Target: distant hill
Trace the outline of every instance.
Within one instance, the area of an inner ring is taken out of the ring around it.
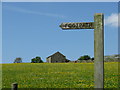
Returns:
[[[104,56],[104,62],[118,62],[120,59],[120,54],[115,54],[113,55],[108,55]],[[79,63],[85,63],[94,62],[94,59],[93,61],[91,60],[75,60]]]
[[[116,54],[112,55],[108,55],[104,57],[104,61],[107,62],[118,62],[120,59],[120,54]]]

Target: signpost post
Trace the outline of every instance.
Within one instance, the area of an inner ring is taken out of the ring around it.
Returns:
[[[101,13],[96,13],[94,16],[94,22],[85,22],[79,23],[81,22],[73,23],[63,23],[59,26],[64,30],[71,29],[94,29],[94,81],[95,81],[94,85],[96,85],[93,87],[98,88],[104,88],[104,15]]]

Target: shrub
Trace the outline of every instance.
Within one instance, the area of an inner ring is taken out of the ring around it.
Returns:
[[[40,59],[42,58],[37,56],[36,58],[31,59],[31,63],[42,63],[44,62]]]
[[[81,56],[81,57],[77,59],[80,60],[87,60],[91,59],[90,56],[86,55],[83,55],[85,56]]]
[[[94,58],[94,57],[92,57],[91,59],[93,62]]]
[[[22,63],[22,58],[19,57],[15,59],[14,62],[15,63]]]
[[[65,61],[66,63],[71,61],[67,59]]]

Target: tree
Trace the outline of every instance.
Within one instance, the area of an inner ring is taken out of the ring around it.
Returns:
[[[38,56],[35,58],[31,59],[31,63],[42,63],[44,62],[40,59],[42,58]]]
[[[90,58],[91,57],[87,55],[83,55],[85,56],[81,56],[81,57],[77,59],[80,60],[89,60]]]
[[[22,63],[22,58],[19,57],[15,59],[14,62],[15,63]]]
[[[93,62],[94,58],[94,57],[92,57],[91,59]]]
[[[71,61],[67,59],[65,61],[66,63]]]

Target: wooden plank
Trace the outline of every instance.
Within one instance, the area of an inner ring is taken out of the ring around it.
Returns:
[[[60,26],[63,30],[68,29],[94,29],[94,22],[78,22],[76,23],[62,23]]]
[[[97,13],[96,15],[95,13],[94,20],[94,76],[95,84],[95,88],[104,88],[104,17],[102,13]]]

